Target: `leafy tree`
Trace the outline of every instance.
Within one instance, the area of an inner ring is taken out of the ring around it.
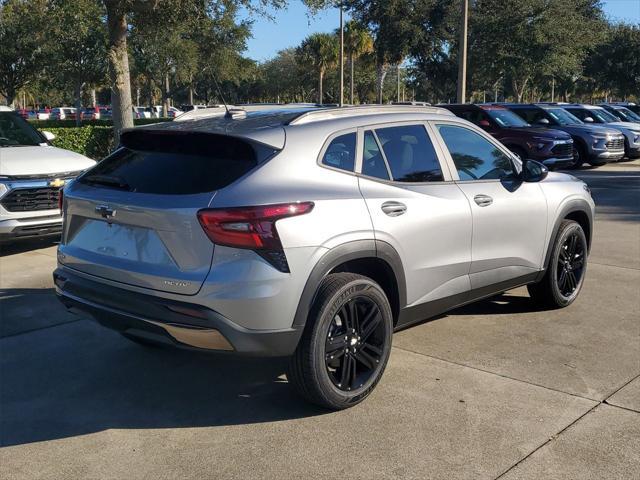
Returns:
[[[47,30],[48,1],[44,0],[6,0],[0,4],[0,92],[6,99],[8,104],[12,105],[18,91],[37,79],[42,69],[46,53],[43,47]]]
[[[193,9],[208,17],[214,17],[227,9],[233,9],[241,6],[256,14],[264,14],[267,6],[281,8],[286,4],[286,0],[159,0],[147,1],[125,0],[103,0],[106,11],[109,44],[108,53],[109,73],[112,92],[112,97],[114,132],[117,137],[122,129],[133,126],[133,121],[131,113],[131,95],[130,72],[128,54],[128,45],[129,21],[131,17],[144,18],[145,15],[151,15],[165,8],[170,9],[178,2],[185,8]]]
[[[174,0],[170,2],[160,3],[156,8],[149,11],[137,12],[132,16],[131,45],[135,60],[136,70],[146,77],[150,84],[160,85],[163,107],[163,115],[168,117],[169,101],[172,95],[170,86],[172,82],[190,81],[195,71],[197,63],[198,49],[197,45],[190,36],[197,24],[198,8],[189,0]]]
[[[373,39],[367,30],[356,22],[352,20],[345,25],[344,38],[344,44],[350,70],[350,103],[354,105],[354,95],[355,79],[354,68],[355,60],[366,54],[373,52]]]
[[[626,98],[632,95],[640,95],[640,25],[623,24],[612,25],[608,30],[605,41],[598,45],[591,54],[587,57],[586,70],[587,77],[592,78],[595,84],[604,90],[608,91],[621,98]]]
[[[410,51],[419,32],[420,26],[416,19],[416,8],[414,0],[388,0],[384,1],[372,0],[347,0],[342,3],[353,17],[370,30],[374,38],[374,49],[376,61],[378,102],[383,103],[384,80],[390,65],[402,63]]]
[[[338,60],[338,41],[335,35],[324,33],[315,33],[306,38],[298,48],[296,54],[299,62],[315,70],[318,77],[318,103],[323,103],[324,96],[323,93],[323,81],[327,69],[334,67]]]
[[[102,20],[104,16],[103,6],[94,0],[52,0],[48,31],[50,38],[48,59],[50,76],[54,78],[64,89],[69,86],[73,89],[76,108],[80,111],[82,104],[82,88],[87,84],[98,84],[104,81],[106,74],[106,30]],[[79,113],[76,117],[77,126],[81,124]]]
[[[477,77],[483,78],[487,84],[503,76],[509,80],[516,100],[521,101],[530,81],[538,74],[570,75],[580,72],[582,63],[589,48],[597,42],[603,19],[599,0],[555,0],[551,2],[544,0],[476,0],[471,10],[469,49],[472,69]]]

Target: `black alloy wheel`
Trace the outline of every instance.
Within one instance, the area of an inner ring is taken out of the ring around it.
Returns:
[[[576,169],[580,168],[586,160],[587,156],[585,150],[583,146],[578,144],[574,144],[573,154],[574,160],[570,168]]]
[[[325,365],[330,379],[337,388],[343,391],[350,391],[355,388],[360,388],[376,374],[380,367],[386,337],[382,314],[377,304],[367,297],[356,297],[347,301],[333,318],[329,327],[325,344]]]
[[[382,376],[391,352],[393,325],[393,316],[389,300],[381,286],[370,278],[354,273],[341,272],[329,274],[322,282],[317,291],[313,306],[308,316],[304,331],[287,369],[287,378],[294,389],[307,400],[323,407],[335,410],[349,408],[363,401],[375,388]]]
[[[527,286],[530,296],[538,305],[549,308],[563,308],[571,304],[577,297],[584,282],[587,267],[588,245],[585,233],[581,225],[572,220],[564,219],[561,224],[556,235],[554,242],[550,245],[551,255],[543,278],[538,282]]]
[[[585,258],[586,252],[582,240],[576,230],[565,238],[564,242],[560,248],[557,260],[557,284],[561,295],[567,299],[571,297],[581,283],[585,264]]]

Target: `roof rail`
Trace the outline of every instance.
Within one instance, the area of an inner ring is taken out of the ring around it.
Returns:
[[[325,108],[320,108],[302,113],[289,122],[290,125],[298,125],[318,121],[356,116],[380,114],[421,113],[426,114],[440,114],[450,116],[456,116],[451,112],[441,107],[432,107],[409,105],[362,105],[360,106]]]
[[[292,103],[250,103],[245,104],[228,104],[227,107],[234,114],[232,118],[244,118],[243,113],[256,112],[263,112],[288,110],[308,107],[310,109],[318,106],[314,104]],[[199,109],[194,109],[177,116],[175,120],[189,120],[220,116],[225,114],[227,109],[222,105],[215,105]]]

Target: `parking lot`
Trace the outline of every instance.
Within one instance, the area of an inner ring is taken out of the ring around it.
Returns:
[[[594,239],[584,290],[572,307],[558,311],[539,311],[522,288],[452,312],[396,334],[390,363],[380,385],[364,404],[343,412],[327,412],[305,404],[288,389],[282,361],[233,358],[141,347],[86,319],[68,314],[55,298],[51,275],[56,259],[55,242],[39,241],[4,247],[0,261],[0,469],[1,478],[368,478],[484,478],[525,479],[578,478],[583,479],[640,478],[640,213],[640,160],[575,173],[590,185],[597,205]]]

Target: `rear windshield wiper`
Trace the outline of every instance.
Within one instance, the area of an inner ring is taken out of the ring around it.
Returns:
[[[130,190],[130,186],[121,178],[116,176],[103,175],[99,174],[90,174],[92,175],[87,175],[81,178],[81,181],[92,184],[98,185],[102,185],[106,186],[120,189],[125,190]]]

